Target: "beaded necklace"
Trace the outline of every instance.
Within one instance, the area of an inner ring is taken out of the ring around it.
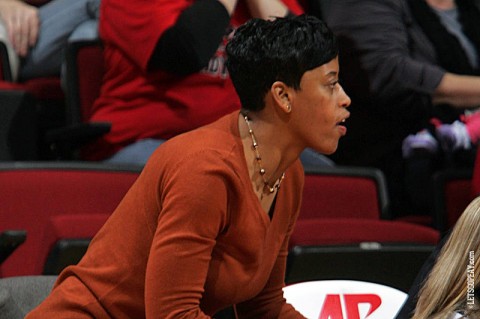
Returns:
[[[251,129],[250,120],[247,115],[248,114],[242,114],[246,123],[248,128],[248,132],[251,138],[252,142],[252,149],[254,150],[255,154],[255,158],[257,163],[259,167],[259,173],[263,180],[264,186],[266,190],[270,193],[274,193],[275,191],[279,189],[282,182],[285,177],[285,173],[282,173],[281,177],[279,178],[273,186],[271,186],[265,176],[266,172],[262,164],[262,159],[258,149],[258,144],[252,128]]]

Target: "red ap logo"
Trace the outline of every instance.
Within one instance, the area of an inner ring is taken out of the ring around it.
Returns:
[[[381,299],[377,294],[327,294],[324,301],[323,306],[320,312],[318,319],[363,319],[368,318],[368,316],[378,309],[381,304]],[[360,309],[360,305],[365,305],[369,306],[367,314],[361,317]],[[343,302],[344,307],[341,306]]]

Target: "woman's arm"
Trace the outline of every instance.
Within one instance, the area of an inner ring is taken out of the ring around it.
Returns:
[[[480,106],[480,76],[457,75],[459,74],[446,73],[433,94],[433,104],[448,104],[460,108],[471,108]]]
[[[283,288],[285,285],[285,280],[286,264],[288,253],[290,237],[293,231],[296,220],[300,210],[300,201],[296,211],[292,216],[288,229],[270,276],[263,290],[254,298],[243,303],[236,305],[237,312],[240,318],[268,318],[291,319],[304,319],[305,317],[296,310],[292,305],[288,304],[283,296]],[[303,178],[299,185],[303,185]]]
[[[406,9],[400,1],[385,0],[381,1],[375,0],[343,0],[332,4],[333,12],[327,16],[327,21],[343,43],[351,43],[342,48],[350,65],[358,64],[359,72],[355,76],[364,78],[363,82],[368,84],[364,91],[365,96],[372,95],[381,100],[386,105],[391,101],[403,96],[417,94],[431,96],[433,104],[448,104],[460,108],[480,106],[480,76],[468,76],[448,73],[435,63],[435,51],[428,53],[428,44],[419,50],[423,50],[424,61],[414,58],[411,49],[411,42],[419,44],[423,40],[428,41],[406,13]],[[428,55],[432,55],[430,61],[425,60]]]
[[[207,65],[210,59],[214,54],[218,48],[225,34],[230,21],[230,17],[236,4],[236,0],[204,0],[194,2],[191,6],[185,9],[179,16],[176,22],[162,34],[150,58],[149,67],[150,70],[160,69],[174,74],[185,75],[197,72]]]
[[[293,319],[304,319],[304,316],[295,310],[293,306],[287,303],[283,296],[283,291],[285,275],[287,253],[288,240],[286,240],[278,257],[273,269],[270,277],[266,285],[259,295],[252,299],[243,303],[236,305],[237,312],[240,318],[270,318]]]
[[[183,160],[175,167],[162,182],[159,201],[161,205],[157,226],[151,246],[146,270],[145,287],[145,296],[146,318],[210,318],[200,307],[200,302],[207,298],[204,293],[213,250],[216,244],[216,239],[227,224],[227,191],[224,177],[219,171],[218,154],[204,154]]]
[[[198,1],[181,13],[176,23],[161,36],[149,63],[150,69],[161,69],[173,73],[183,75],[197,72],[204,68],[217,49],[221,42],[238,0],[203,0]],[[280,0],[246,0],[251,16],[256,18],[269,19],[276,17],[284,17],[290,12],[287,6]],[[298,11],[298,3],[294,8]]]
[[[237,0],[202,0],[195,1],[183,0],[139,0],[135,1],[119,0],[102,0],[99,28],[100,34],[106,47],[114,47],[118,53],[126,56],[142,70],[147,71],[160,69],[182,75],[197,72],[206,65],[219,46],[227,30],[230,20],[230,15],[236,4]]]
[[[432,62],[420,61],[412,57],[411,48],[413,42],[418,44],[428,40],[418,28],[416,30],[406,14],[406,2],[394,0],[344,0],[331,2],[329,13],[326,17],[327,22],[339,39],[342,59],[342,63],[347,66],[344,70],[348,70],[348,74],[343,72],[344,77],[350,77],[347,82],[354,83],[358,88],[356,93],[367,99],[373,96],[387,106],[390,101],[398,102],[398,99],[414,94],[421,95],[431,95],[439,83],[445,72],[439,67],[433,64],[434,52],[428,50],[428,46],[422,49],[425,56],[431,55]]]

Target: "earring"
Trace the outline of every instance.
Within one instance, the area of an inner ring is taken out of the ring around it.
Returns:
[[[289,102],[287,106],[287,111],[290,112],[291,112],[291,105]]]

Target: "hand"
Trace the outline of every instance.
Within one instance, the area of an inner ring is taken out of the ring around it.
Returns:
[[[27,55],[28,49],[34,45],[37,41],[40,23],[38,13],[38,9],[19,0],[0,0],[0,17],[3,21],[7,30],[12,46],[19,56],[23,57]]]

